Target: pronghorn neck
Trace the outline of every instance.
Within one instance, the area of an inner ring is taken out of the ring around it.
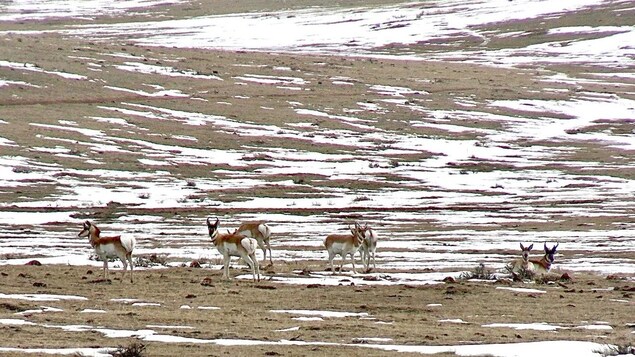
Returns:
[[[351,230],[352,236],[352,241],[355,248],[360,247],[364,242],[366,238],[364,231],[360,230],[362,229],[357,227],[355,228],[357,229]]]
[[[210,235],[211,241],[215,244],[217,244],[217,240],[219,236],[219,233],[217,229],[215,229]]]
[[[358,233],[354,235],[354,245],[357,247],[361,246],[363,243],[365,239],[365,238],[362,234],[358,232]]]
[[[89,229],[89,241],[92,247],[94,247],[97,245],[100,238],[100,229],[94,225],[91,225]]]
[[[533,262],[536,264],[541,266],[545,271],[549,271],[551,267],[552,263],[552,261],[551,263],[545,254],[539,261]]]

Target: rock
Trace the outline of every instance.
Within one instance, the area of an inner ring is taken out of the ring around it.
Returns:
[[[192,261],[189,265],[189,267],[194,268],[201,268],[201,263],[196,260]]]
[[[626,277],[615,274],[611,274],[606,277],[607,280],[619,281],[620,280],[626,280]]]
[[[260,284],[261,285],[257,285],[254,287],[258,289],[269,290],[275,290],[278,288],[272,285],[268,285]]]
[[[203,278],[200,284],[203,286],[214,286],[213,283],[212,279],[210,277],[207,277]]]
[[[24,265],[35,266],[39,266],[43,265],[37,260],[32,260],[28,262]]]

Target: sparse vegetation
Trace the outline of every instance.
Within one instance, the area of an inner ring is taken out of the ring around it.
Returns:
[[[481,280],[495,280],[496,278],[493,272],[489,268],[488,270],[482,262],[470,271],[461,273],[459,276],[459,279],[464,280],[476,279]]]
[[[538,284],[548,284],[555,283],[568,280],[569,279],[563,278],[564,275],[554,272],[550,272],[550,273],[539,275],[534,276],[534,281]]]
[[[536,278],[536,274],[532,271],[525,268],[526,267],[521,267],[514,272],[512,264],[508,264],[504,267],[504,271],[512,276],[513,280],[518,281],[532,281]]]
[[[112,354],[113,357],[144,357],[147,355],[145,354],[146,346],[142,343],[135,341],[126,346],[119,346]]]
[[[143,267],[145,268],[155,266],[167,266],[168,260],[168,256],[164,254],[152,254],[148,256],[134,256],[134,267]]]
[[[631,343],[623,343],[615,345],[605,345],[602,349],[593,351],[599,354],[604,357],[616,356],[621,355],[635,355],[635,346]]]
[[[135,256],[135,266],[166,268],[135,271],[135,284],[92,279],[102,272],[72,265],[1,266],[0,283],[2,294],[47,293],[78,295],[87,299],[46,302],[62,311],[15,315],[23,310],[40,309],[44,303],[26,301],[0,306],[0,319],[25,319],[30,325],[2,327],[2,346],[114,346],[123,341],[106,336],[103,330],[134,331],[156,329],[157,333],[185,338],[184,343],[138,342],[119,348],[121,353],[155,356],[265,355],[342,356],[404,356],[410,354],[351,347],[251,345],[236,347],[197,343],[201,340],[230,339],[354,342],[369,332],[405,346],[538,341],[554,337],[549,331],[487,329],[482,325],[503,320],[549,321],[575,327],[585,321],[606,321],[615,329],[608,333],[569,328],[558,331],[558,339],[603,341],[616,353],[632,350],[622,336],[631,336],[632,273],[610,278],[582,275],[565,285],[558,274],[538,278],[543,295],[496,289],[500,284],[519,285],[504,279],[493,284],[494,274],[482,264],[447,284],[400,283],[396,273],[452,273],[475,260],[426,268],[403,268],[410,257],[438,252],[497,256],[501,248],[469,249],[460,231],[485,232],[508,231],[546,233],[592,230],[595,236],[630,227],[632,196],[601,186],[613,177],[633,180],[632,152],[604,141],[520,137],[515,131],[525,119],[535,117],[546,123],[565,114],[525,111],[488,105],[493,101],[572,101],[584,96],[632,97],[629,86],[602,80],[601,72],[617,79],[631,68],[604,68],[560,61],[556,65],[527,63],[520,68],[490,67],[470,61],[407,61],[359,56],[333,56],[145,46],[121,35],[95,40],[63,35],[78,25],[188,18],[221,13],[269,11],[317,6],[368,6],[397,0],[236,1],[220,0],[125,12],[118,16],[58,18],[50,21],[1,22],[5,35],[0,45],[3,61],[35,64],[42,72],[0,67],[1,79],[28,83],[3,85],[0,106],[1,138],[19,144],[2,146],[2,158],[21,158],[10,167],[18,185],[0,188],[2,212],[68,211],[72,219],[91,219],[135,225],[135,233],[163,224],[179,226],[178,240],[152,228],[141,249],[174,248],[197,252],[211,242],[189,238],[192,223],[210,212],[241,217],[274,214],[283,228],[274,251],[275,264],[261,283],[220,280],[220,272],[208,266],[222,264],[222,258],[201,258],[172,269],[166,255]],[[470,32],[486,34],[489,44],[477,37],[385,46],[382,54],[422,54],[476,50],[480,53],[558,40],[549,35],[551,28],[583,26],[592,21],[607,26],[632,26],[632,15],[614,8],[632,6],[624,1],[609,8],[470,28]],[[322,249],[318,241],[325,227],[361,217],[381,221],[387,239],[397,243],[383,247],[389,268],[363,278],[366,286],[343,274],[335,287],[309,281],[324,270],[325,260],[287,258]],[[2,249],[43,238],[50,249],[88,247],[88,242],[68,243],[68,219],[58,224],[1,225],[0,234],[8,239]],[[272,308],[367,312],[372,317],[302,321],[271,313]],[[595,133],[632,135],[633,121],[607,119],[567,132],[588,138]],[[292,91],[274,85],[246,84],[236,79],[249,75],[282,75],[306,78],[302,90]],[[173,67],[172,73],[218,75],[222,81],[119,70],[127,62]],[[594,241],[594,259],[632,260],[632,251],[614,251]],[[374,84],[417,88],[397,100],[368,90]],[[353,123],[324,116],[298,115],[300,107],[340,115],[348,107],[361,122]],[[285,200],[280,207],[232,204],[261,198]],[[406,205],[383,205],[393,192],[417,198]],[[182,92],[185,97],[142,95],[137,90],[152,92],[156,87]],[[159,203],[165,193],[152,188],[159,181],[167,191],[171,182],[181,192]],[[310,282],[296,285],[274,283],[272,278],[304,277]],[[447,140],[456,143],[477,142],[451,153],[442,144]],[[49,72],[57,70],[86,76],[88,80],[72,80]],[[4,253],[4,259],[35,258],[26,248],[23,253]],[[95,326],[89,333],[71,332],[58,326]],[[115,301],[123,297],[159,305],[139,306]],[[194,115],[207,116],[202,125],[183,124]],[[378,104],[383,110],[358,110],[361,102]],[[443,318],[470,321],[463,325],[437,323]],[[435,177],[437,169],[452,183],[447,188]],[[296,228],[309,215],[313,231]],[[351,85],[330,85],[335,78],[351,78]],[[420,147],[408,147],[417,137],[430,140]],[[423,244],[412,250],[403,244],[410,238]],[[585,198],[583,191],[595,187],[602,194]],[[341,207],[340,197],[363,203]],[[237,153],[239,165],[220,161]],[[98,138],[77,131],[81,129],[104,133]],[[125,124],[93,120],[106,117],[122,120]],[[261,126],[258,136],[241,129]],[[58,146],[68,154],[39,149]],[[629,238],[610,235],[611,244]],[[345,168],[344,173],[329,171],[331,165]],[[495,159],[480,153],[497,149]],[[473,184],[484,176],[489,178],[481,187]],[[224,127],[217,118],[242,128]],[[532,155],[523,157],[521,148],[529,147]],[[620,209],[605,209],[618,199]],[[577,214],[598,209],[604,214]],[[573,30],[563,40],[576,40]],[[457,214],[450,224],[442,217]],[[97,307],[105,313],[83,312]],[[503,36],[507,30],[524,35]],[[522,271],[523,281],[534,281]],[[166,114],[182,110],[185,116]],[[484,115],[470,118],[469,111]],[[425,307],[436,302],[443,308]],[[469,107],[458,103],[469,98]],[[175,139],[176,134],[193,140]],[[219,307],[212,312],[201,307]]]
[[[294,285],[271,282],[266,277],[258,283],[240,279],[229,281],[221,279],[222,270],[217,269],[185,267],[135,270],[135,283],[114,281],[106,285],[100,279],[84,279],[86,266],[3,266],[0,278],[4,295],[54,289],[60,293],[84,297],[88,300],[62,300],[45,304],[58,308],[64,312],[34,314],[26,319],[36,324],[27,328],[5,328],[3,332],[3,346],[25,346],[25,334],[36,329],[41,333],[29,334],[28,339],[33,346],[50,346],[52,342],[60,346],[123,346],[122,352],[136,339],[122,340],[106,336],[105,329],[121,331],[155,330],[157,335],[174,336],[193,339],[186,344],[139,340],[145,347],[144,353],[149,356],[179,355],[186,351],[189,356],[208,356],[211,350],[219,354],[258,355],[270,350],[285,354],[315,356],[327,354],[341,357],[363,353],[369,356],[402,356],[401,352],[346,350],[340,351],[343,347],[321,347],[317,351],[305,346],[282,346],[250,345],[235,347],[198,343],[194,341],[232,338],[265,341],[294,338],[301,341],[339,342],[367,336],[365,331],[373,331],[373,335],[392,338],[391,344],[406,345],[424,345],[426,340],[434,340],[445,345],[465,343],[476,336],[487,343],[515,343],[519,340],[544,340],[552,337],[551,332],[528,330],[507,332],[498,328],[488,328],[483,325],[531,313],[526,322],[545,321],[572,326],[584,325],[589,321],[605,321],[615,328],[603,338],[603,343],[619,346],[628,345],[622,336],[630,331],[631,317],[623,303],[612,303],[610,299],[624,299],[622,290],[607,287],[628,287],[630,282],[613,282],[599,276],[579,275],[571,284],[571,292],[556,285],[546,285],[538,298],[497,288],[499,284],[488,282],[462,280],[455,283],[432,285],[384,285],[393,273],[384,271],[373,281],[374,275],[367,282],[372,285],[354,285],[346,275],[340,276],[340,285],[331,286],[318,283]],[[299,261],[276,262],[265,276],[309,278],[324,269],[325,261]],[[293,320],[294,315],[272,314],[271,309],[304,309],[309,310],[368,313],[371,319],[347,318],[330,318],[320,322]],[[0,307],[0,318],[15,319],[18,312],[41,307],[39,302],[19,301]],[[570,328],[559,330],[558,338],[583,341],[589,330]],[[94,326],[90,333],[74,332],[52,327],[66,325]],[[134,306],[130,303],[111,301],[122,297],[135,299],[139,302],[155,303],[161,306]],[[438,324],[437,320],[459,318],[470,323],[466,324]],[[76,313],[85,309],[104,309],[106,313]],[[248,270],[242,265],[234,265],[235,272],[246,275]],[[360,294],[373,296],[373,303],[359,301]],[[278,332],[291,326],[301,326],[298,331]],[[33,282],[47,283],[46,288],[33,288]],[[424,315],[425,320],[413,319],[415,313]],[[442,303],[441,307],[425,307],[430,303]],[[118,276],[120,271],[111,270],[111,274]],[[209,311],[198,307],[215,307]],[[412,329],[415,322],[422,328]],[[377,324],[378,320],[392,323]],[[164,328],[147,326],[173,326]]]

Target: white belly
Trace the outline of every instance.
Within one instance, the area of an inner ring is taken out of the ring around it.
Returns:
[[[334,254],[344,255],[348,254],[353,253],[357,250],[355,248],[353,245],[346,243],[336,242],[332,244],[331,249]]]
[[[225,255],[226,254],[230,256],[235,256],[240,257],[241,253],[236,245],[237,244],[229,243],[225,243],[220,245],[219,246],[218,244],[217,249],[221,255]]]
[[[101,257],[108,257],[110,258],[119,256],[118,252],[113,244],[107,244],[103,245],[100,245],[95,248],[96,253]]]

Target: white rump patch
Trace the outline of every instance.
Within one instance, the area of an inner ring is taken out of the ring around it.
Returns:
[[[265,223],[258,225],[258,229],[262,236],[265,240],[270,237],[270,230],[269,228]]]
[[[251,255],[255,253],[257,246],[257,242],[255,239],[251,238],[245,238],[241,240],[241,244],[247,251],[249,255]]]

